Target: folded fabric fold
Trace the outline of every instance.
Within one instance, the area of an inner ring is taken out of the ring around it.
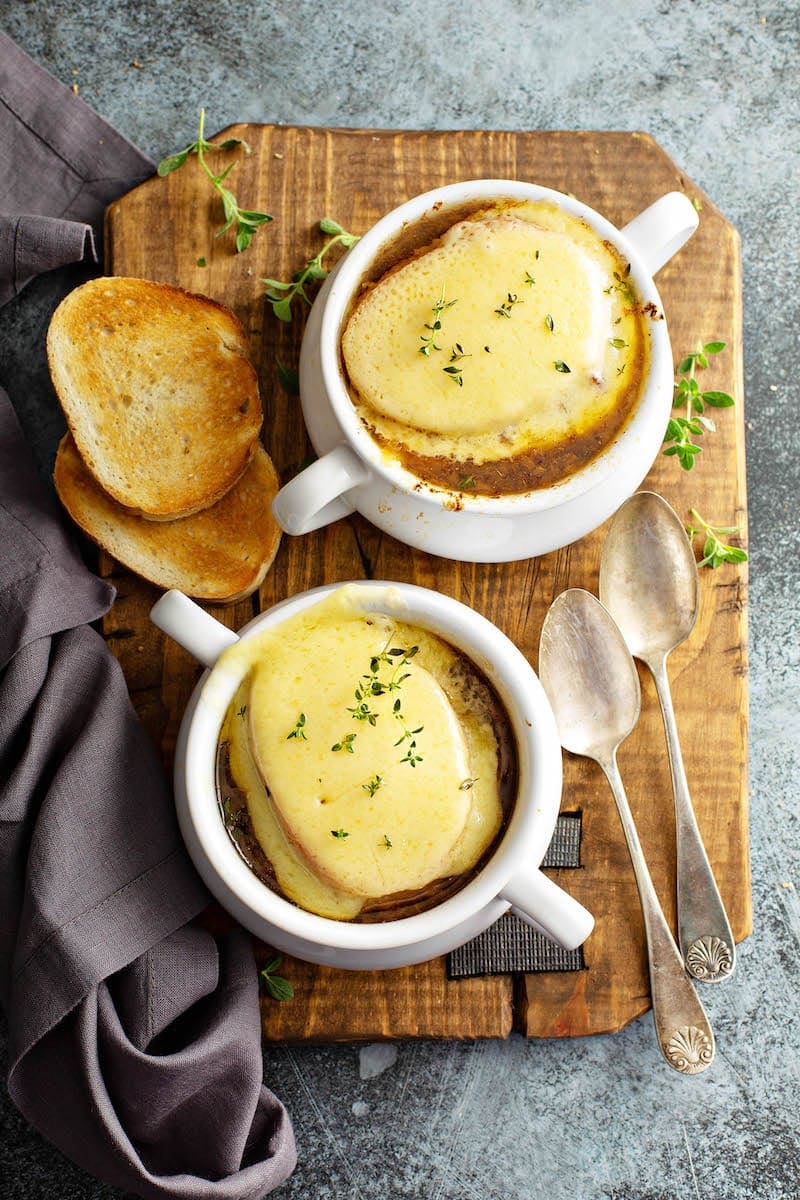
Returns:
[[[69,89],[27,56],[7,35],[0,33],[0,305],[15,296],[33,276],[71,263],[98,260],[94,229],[100,235],[104,206],[155,171],[153,162]]]
[[[234,932],[217,945],[211,935],[196,928],[177,931],[94,991],[25,1057],[22,1097],[18,1072],[12,1072],[9,1091],[31,1121],[72,1158],[76,1142],[84,1146],[80,1164],[103,1180],[143,1196],[184,1198],[191,1200],[256,1200],[283,1182],[295,1162],[291,1132],[283,1107],[261,1083],[261,1058],[241,1029],[259,1026],[257,984],[244,934]],[[40,1096],[35,1113],[24,1102],[34,1090]]]
[[[93,228],[86,223],[32,213],[12,214],[0,212],[0,273],[2,280],[0,287],[0,304],[15,295],[32,279],[45,269],[50,270],[84,261],[96,264],[98,259]]]

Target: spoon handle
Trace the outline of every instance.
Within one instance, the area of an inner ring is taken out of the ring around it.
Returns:
[[[664,722],[674,795],[676,826],[678,935],[680,948],[686,968],[694,978],[703,982],[718,982],[729,977],[733,970],[735,961],[735,945],[730,925],[705,849],[692,805],[681,752],[667,671],[665,657],[651,665]]]
[[[647,942],[652,1006],[658,1044],[667,1063],[676,1070],[685,1074],[696,1074],[705,1070],[713,1059],[715,1050],[713,1032],[701,1002],[684,968],[684,964],[666,921],[648,870],[617,764],[615,751],[610,759],[599,762],[609,781],[618,810],[638,886]]]

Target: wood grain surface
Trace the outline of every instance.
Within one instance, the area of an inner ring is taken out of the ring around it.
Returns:
[[[737,407],[715,413],[717,424],[691,474],[659,455],[644,485],[664,495],[686,521],[692,505],[714,523],[746,526],[739,236],[715,206],[648,136],[633,133],[527,132],[388,132],[242,125],[225,132],[246,138],[253,152],[240,160],[229,180],[242,205],[275,215],[244,254],[234,255],[230,237],[212,237],[221,220],[218,202],[194,161],[165,179],[152,178],[108,208],[106,226],[108,271],[165,281],[210,295],[235,309],[249,336],[265,405],[264,442],[285,482],[309,453],[298,401],[280,389],[276,364],[296,365],[303,325],[300,311],[289,326],[277,322],[263,296],[263,276],[286,279],[321,247],[318,220],[329,215],[357,234],[407,197],[451,181],[482,177],[523,179],[573,193],[620,227],[667,190],[685,190],[700,208],[700,230],[657,277],[677,361],[701,339],[728,343],[703,376],[704,386],[732,392]],[[294,1001],[262,1003],[264,1036],[270,1041],[379,1039],[385,1037],[500,1037],[515,1028],[530,1036],[570,1036],[617,1030],[650,1007],[644,936],[634,877],[612,798],[597,766],[566,755],[562,808],[583,813],[582,868],[551,873],[596,915],[597,927],[585,947],[585,971],[447,981],[444,960],[391,972],[348,973],[286,960],[282,970],[295,986]],[[670,658],[670,675],[689,782],[702,832],[738,942],[751,931],[747,779],[747,565],[702,571],[701,613],[693,634]],[[405,547],[356,516],[309,536],[285,539],[258,598],[213,612],[233,629],[283,597],[323,583],[365,577],[413,581],[455,596],[499,624],[535,666],[539,634],[546,608],[564,587],[579,586],[596,592],[604,528],[564,550],[533,560],[497,565],[451,563]],[[103,569],[120,590],[104,630],[125,671],[133,700],[169,765],[184,706],[200,672],[197,665],[149,624],[148,613],[157,591],[104,558]],[[674,929],[674,816],[665,744],[653,680],[642,670],[642,716],[620,753],[620,765],[657,891]]]

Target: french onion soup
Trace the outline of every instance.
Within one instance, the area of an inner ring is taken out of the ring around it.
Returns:
[[[387,457],[430,484],[466,494],[498,496],[532,492],[567,479],[610,445],[628,423],[642,393],[649,363],[648,318],[630,280],[628,262],[588,224],[549,201],[507,202],[471,213],[385,269],[377,279],[365,281],[342,330],[341,357],[350,395],[361,421]]]
[[[508,713],[483,673],[467,656],[433,633],[384,614],[360,610],[346,585],[277,626],[242,640],[224,653],[244,660],[243,680],[225,717],[217,752],[217,790],[225,826],[240,855],[264,884],[300,907],[325,917],[356,921],[390,921],[432,907],[466,884],[487,859],[510,815],[517,787],[517,749]]]

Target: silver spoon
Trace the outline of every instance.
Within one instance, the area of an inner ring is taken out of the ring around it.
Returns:
[[[619,627],[631,653],[647,665],[653,674],[664,721],[675,803],[676,831],[678,939],[685,966],[694,979],[715,983],[728,978],[734,969],[735,947],[731,929],[695,818],[681,754],[666,665],[668,653],[687,638],[696,621],[699,604],[698,575],[694,555],[680,519],[664,499],[652,492],[639,492],[624,503],[613,520],[602,551],[599,596]]]
[[[567,751],[594,759],[606,774],[615,799],[634,870],[642,908],[647,943],[653,1015],[659,1047],[669,1065],[682,1073],[695,1074],[707,1069],[714,1056],[714,1037],[706,1014],[689,977],[664,916],[649,873],[617,765],[617,748],[637,723],[640,706],[640,688],[635,664],[616,625],[600,602],[587,591],[572,589],[563,592],[549,609],[542,627],[539,658],[539,676],[554,712],[562,745]]]

